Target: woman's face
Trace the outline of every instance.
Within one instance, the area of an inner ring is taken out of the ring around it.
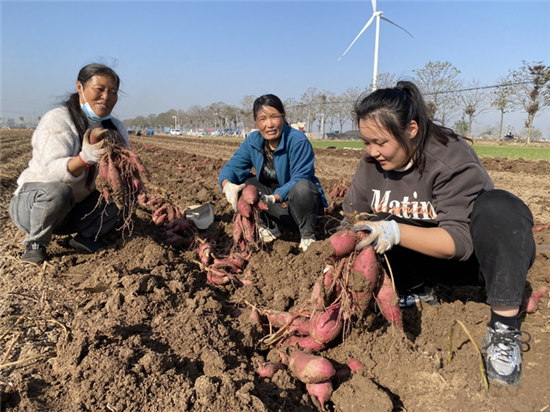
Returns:
[[[284,115],[274,108],[270,106],[262,106],[257,113],[255,121],[261,135],[268,141],[276,147],[281,138],[284,127],[285,121]]]
[[[108,116],[112,111],[118,99],[118,90],[115,85],[115,79],[110,76],[100,75],[95,75],[82,87],[82,83],[77,80],[77,90],[80,96],[80,103],[84,105],[87,101],[97,116],[102,117]]]
[[[372,119],[361,119],[359,122],[359,129],[361,137],[364,143],[367,154],[377,161],[384,170],[389,171],[401,168],[409,161],[409,157],[404,149],[390,132],[376,124]],[[416,136],[419,127],[415,121],[411,121],[408,132],[411,140]]]

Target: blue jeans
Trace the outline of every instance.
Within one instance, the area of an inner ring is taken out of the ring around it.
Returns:
[[[406,289],[416,286],[427,280],[441,284],[457,286],[484,286],[487,293],[487,303],[492,306],[519,306],[522,302],[522,297],[525,287],[527,274],[535,259],[536,247],[533,235],[533,219],[531,211],[520,199],[508,192],[501,190],[491,190],[480,195],[476,201],[471,215],[470,230],[473,239],[474,253],[467,261],[447,260],[434,258],[397,246],[386,253],[400,293],[405,293]],[[400,223],[410,224],[410,221],[394,218]]]
[[[316,185],[308,180],[300,180],[293,185],[288,194],[288,199],[284,202],[287,207],[283,207],[282,203],[277,203],[270,205],[266,213],[278,223],[284,226],[294,226],[298,228],[302,239],[310,239],[315,238],[315,228],[317,216],[324,216],[324,208],[321,196]],[[261,194],[269,195],[273,194],[274,190],[258,181],[255,176],[249,176],[244,183],[250,185],[256,186]]]
[[[18,228],[29,235],[22,241],[25,246],[33,242],[46,246],[50,243],[52,234],[61,235],[66,235],[74,233],[80,233],[85,237],[103,236],[116,224],[120,216],[118,208],[113,203],[106,205],[103,200],[98,204],[100,193],[96,190],[81,202],[75,203],[74,196],[72,190],[67,184],[59,182],[31,182],[23,184],[17,195],[12,198],[9,207],[9,213],[12,220]]]

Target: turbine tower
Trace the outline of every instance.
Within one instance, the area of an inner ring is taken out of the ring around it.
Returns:
[[[378,62],[379,38],[380,23],[380,19],[392,24],[401,29],[414,38],[408,31],[383,16],[383,11],[376,11],[376,0],[372,0],[373,14],[371,17],[357,36],[346,50],[340,57],[338,60],[339,62],[373,21],[376,17],[375,49],[374,58],[373,83],[373,91],[377,89],[376,78],[377,80]]]

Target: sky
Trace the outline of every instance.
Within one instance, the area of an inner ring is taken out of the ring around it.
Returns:
[[[2,0],[0,4],[1,42],[1,122],[7,118],[37,119],[74,91],[78,72],[86,63],[99,62],[114,66],[122,81],[121,95],[112,115],[122,119],[158,114],[172,109],[187,110],[193,105],[206,106],[218,102],[239,106],[244,96],[272,93],[284,100],[291,98],[298,100],[309,87],[340,94],[350,87],[364,88],[372,82],[376,23],[370,26],[341,60],[337,61],[373,14],[371,0],[339,1],[92,1],[18,1]],[[449,62],[460,71],[460,78],[466,82],[474,80],[493,86],[498,79],[523,66],[523,61],[550,64],[550,0],[528,1],[405,1],[377,0],[377,8],[384,16],[411,33],[413,37],[383,20],[380,29],[378,73],[392,73],[401,78],[410,78],[430,62]],[[550,135],[550,110],[538,113],[534,124],[546,136]],[[495,112],[477,117],[474,130],[498,123],[499,115]],[[519,112],[505,115],[505,123],[522,130],[526,115]]]

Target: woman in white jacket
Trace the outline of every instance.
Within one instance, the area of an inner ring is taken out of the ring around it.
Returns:
[[[23,171],[18,180],[18,186],[10,203],[9,212],[14,223],[28,235],[22,242],[26,249],[21,260],[40,264],[47,259],[46,248],[50,242],[53,234],[64,235],[76,233],[70,242],[73,247],[94,253],[106,247],[100,238],[116,224],[120,214],[114,203],[97,205],[101,195],[95,188],[95,179],[98,173],[97,164],[105,152],[103,138],[107,132],[119,134],[128,147],[128,134],[122,122],[110,116],[118,98],[120,79],[110,67],[94,63],[83,67],[78,74],[76,90],[61,106],[50,111],[44,115],[32,137],[33,154],[27,169]]]

